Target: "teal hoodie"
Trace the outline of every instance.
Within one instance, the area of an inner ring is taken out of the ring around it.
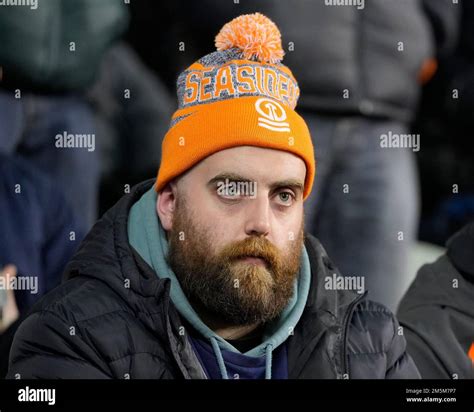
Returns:
[[[152,186],[131,208],[128,220],[128,235],[130,244],[153,269],[158,276],[163,279],[167,278],[171,279],[170,297],[181,316],[185,318],[204,338],[210,341],[218,362],[222,378],[227,379],[227,372],[222,355],[221,350],[225,350],[240,353],[235,347],[212,331],[200,318],[187,299],[175,275],[166,261],[169,246],[165,232],[161,225],[156,210],[157,193]],[[293,296],[286,307],[277,319],[267,324],[265,328],[262,343],[244,354],[253,357],[266,356],[266,378],[271,380],[271,363],[272,351],[285,342],[298,323],[306,304],[310,285],[310,267],[309,258],[305,247],[302,253],[299,275],[295,283]]]

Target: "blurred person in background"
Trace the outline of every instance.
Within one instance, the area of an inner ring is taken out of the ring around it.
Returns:
[[[0,153],[13,154],[26,159],[39,170],[54,178],[55,184],[64,192],[65,198],[85,232],[96,220],[100,164],[96,132],[92,110],[84,95],[85,91],[95,80],[103,55],[108,48],[125,30],[128,22],[127,7],[122,0],[78,0],[73,2],[58,0],[41,1],[36,9],[27,4],[0,7],[0,64],[4,78],[0,86]]]
[[[395,310],[410,281],[407,263],[417,235],[419,210],[419,189],[414,153],[422,149],[423,139],[408,128],[416,110],[422,84],[430,80],[436,67],[436,58],[441,54],[450,52],[454,44],[459,8],[449,0],[433,1],[417,1],[409,0],[393,2],[372,0],[366,1],[363,9],[352,6],[337,7],[315,2],[313,13],[308,13],[302,4],[300,10],[304,29],[299,32],[293,26],[289,35],[295,41],[295,52],[289,54],[291,60],[302,62],[302,55],[312,56],[309,64],[299,66],[304,78],[302,86],[306,98],[303,102],[304,113],[318,143],[319,151],[318,163],[321,168],[317,188],[310,199],[306,219],[307,225],[321,240],[343,273],[365,277],[370,297]],[[401,142],[402,137],[411,135],[414,139]],[[311,43],[301,41],[303,37],[314,39]]]
[[[421,177],[426,183],[422,186],[423,206],[423,217],[420,227],[420,239],[434,243],[447,245],[446,253],[434,262],[423,266],[418,272],[415,280],[401,301],[398,313],[408,344],[408,350],[414,359],[423,378],[430,379],[474,379],[474,153],[473,149],[474,109],[474,2],[464,1],[459,4],[461,15],[458,39],[453,53],[444,55],[439,61],[438,70],[431,82],[426,85],[414,126],[425,138],[424,150],[418,153]]]
[[[100,169],[101,181],[99,204],[99,215],[103,214],[110,207],[133,185],[142,181],[154,173],[160,162],[162,137],[167,131],[174,101],[160,78],[142,63],[135,51],[125,42],[120,42],[106,52],[101,63],[99,74],[93,85],[86,94],[92,105],[97,133],[100,137],[99,146],[101,161]]]
[[[0,6],[0,269],[14,267],[18,284],[26,285],[25,280],[32,279],[34,284],[26,288],[2,289],[4,309],[9,313],[1,326],[0,339],[0,376],[5,376],[11,340],[18,324],[37,300],[60,283],[63,270],[83,236],[96,219],[100,164],[99,154],[96,148],[96,130],[91,106],[84,94],[96,78],[103,55],[110,46],[126,29],[128,21],[127,7],[122,0],[78,0],[73,2],[58,0],[47,0],[34,6],[33,2]]]
[[[323,0],[228,2],[206,0],[191,3],[180,1],[159,5],[147,0],[133,4],[129,39],[146,61],[173,87],[175,73],[206,51],[220,22],[240,14],[258,11],[266,14],[280,25],[285,41],[286,59],[299,80],[302,93],[300,108],[315,140],[316,155],[319,171],[314,190],[306,207],[306,228],[322,241],[342,273],[365,278],[371,298],[394,310],[410,280],[406,274],[409,252],[416,237],[418,222],[419,194],[414,152],[419,149],[414,141],[407,147],[383,147],[382,138],[396,138],[409,133],[409,125],[414,115],[422,84],[430,79],[436,68],[436,57],[452,51],[457,32],[459,5],[449,0],[400,0],[395,2],[380,0],[349,2],[345,5]],[[147,39],[158,38],[165,31],[167,40],[151,45]]]
[[[423,379],[474,379],[474,220],[448,239],[446,253],[434,262],[423,266],[419,271],[415,280],[402,300],[398,312],[398,317],[407,340],[407,350],[413,358]]]
[[[462,13],[458,39],[453,53],[445,54],[440,58],[437,71],[434,77],[424,88],[419,110],[415,119],[413,128],[419,131],[424,138],[423,150],[417,154],[421,180],[426,183],[421,186],[422,195],[422,218],[420,224],[420,239],[429,242],[444,245],[449,238],[474,218],[474,145],[472,144],[474,136],[474,45],[474,1],[463,1],[458,4]]]
[[[7,279],[1,279],[0,286],[0,309],[5,311],[0,328],[0,379],[6,375],[9,349],[13,335],[19,323],[19,319],[25,316],[34,303],[60,283],[65,266],[72,256],[84,234],[73,212],[65,200],[64,195],[51,178],[38,170],[26,160],[0,154],[0,269],[14,277],[17,285],[11,285]]]

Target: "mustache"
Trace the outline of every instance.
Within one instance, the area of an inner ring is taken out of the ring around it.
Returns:
[[[272,244],[268,239],[254,236],[246,238],[240,241],[234,242],[224,247],[219,253],[218,258],[221,262],[225,261],[230,262],[247,257],[262,258],[269,267],[273,268],[280,267],[282,261],[281,254],[277,247]]]

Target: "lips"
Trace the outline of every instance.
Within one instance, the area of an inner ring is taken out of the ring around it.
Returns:
[[[247,256],[242,256],[237,259],[246,263],[253,264],[255,265],[268,267],[268,263],[266,259],[260,256],[250,255],[245,255]]]

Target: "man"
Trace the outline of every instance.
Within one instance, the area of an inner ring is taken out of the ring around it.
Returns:
[[[450,238],[447,243],[447,252],[433,263],[425,265],[420,269],[414,282],[401,302],[398,314],[405,331],[408,345],[408,351],[415,361],[422,377],[428,379],[474,379],[474,254],[474,222],[471,222]]]
[[[310,193],[316,169],[310,134],[302,118],[294,110],[300,90],[290,70],[279,63],[283,54],[279,30],[267,17],[258,14],[241,16],[225,25],[215,40],[218,50],[190,66],[178,79],[179,106],[163,143],[162,160],[155,185],[151,180],[136,187],[96,224],[67,268],[70,279],[45,299],[19,329],[10,358],[9,378],[186,378],[239,379],[334,378],[415,378],[420,376],[410,357],[406,354],[404,337],[399,334],[397,321],[387,309],[352,291],[327,282],[336,272],[318,241],[309,235],[305,240],[303,228],[303,201]]]

